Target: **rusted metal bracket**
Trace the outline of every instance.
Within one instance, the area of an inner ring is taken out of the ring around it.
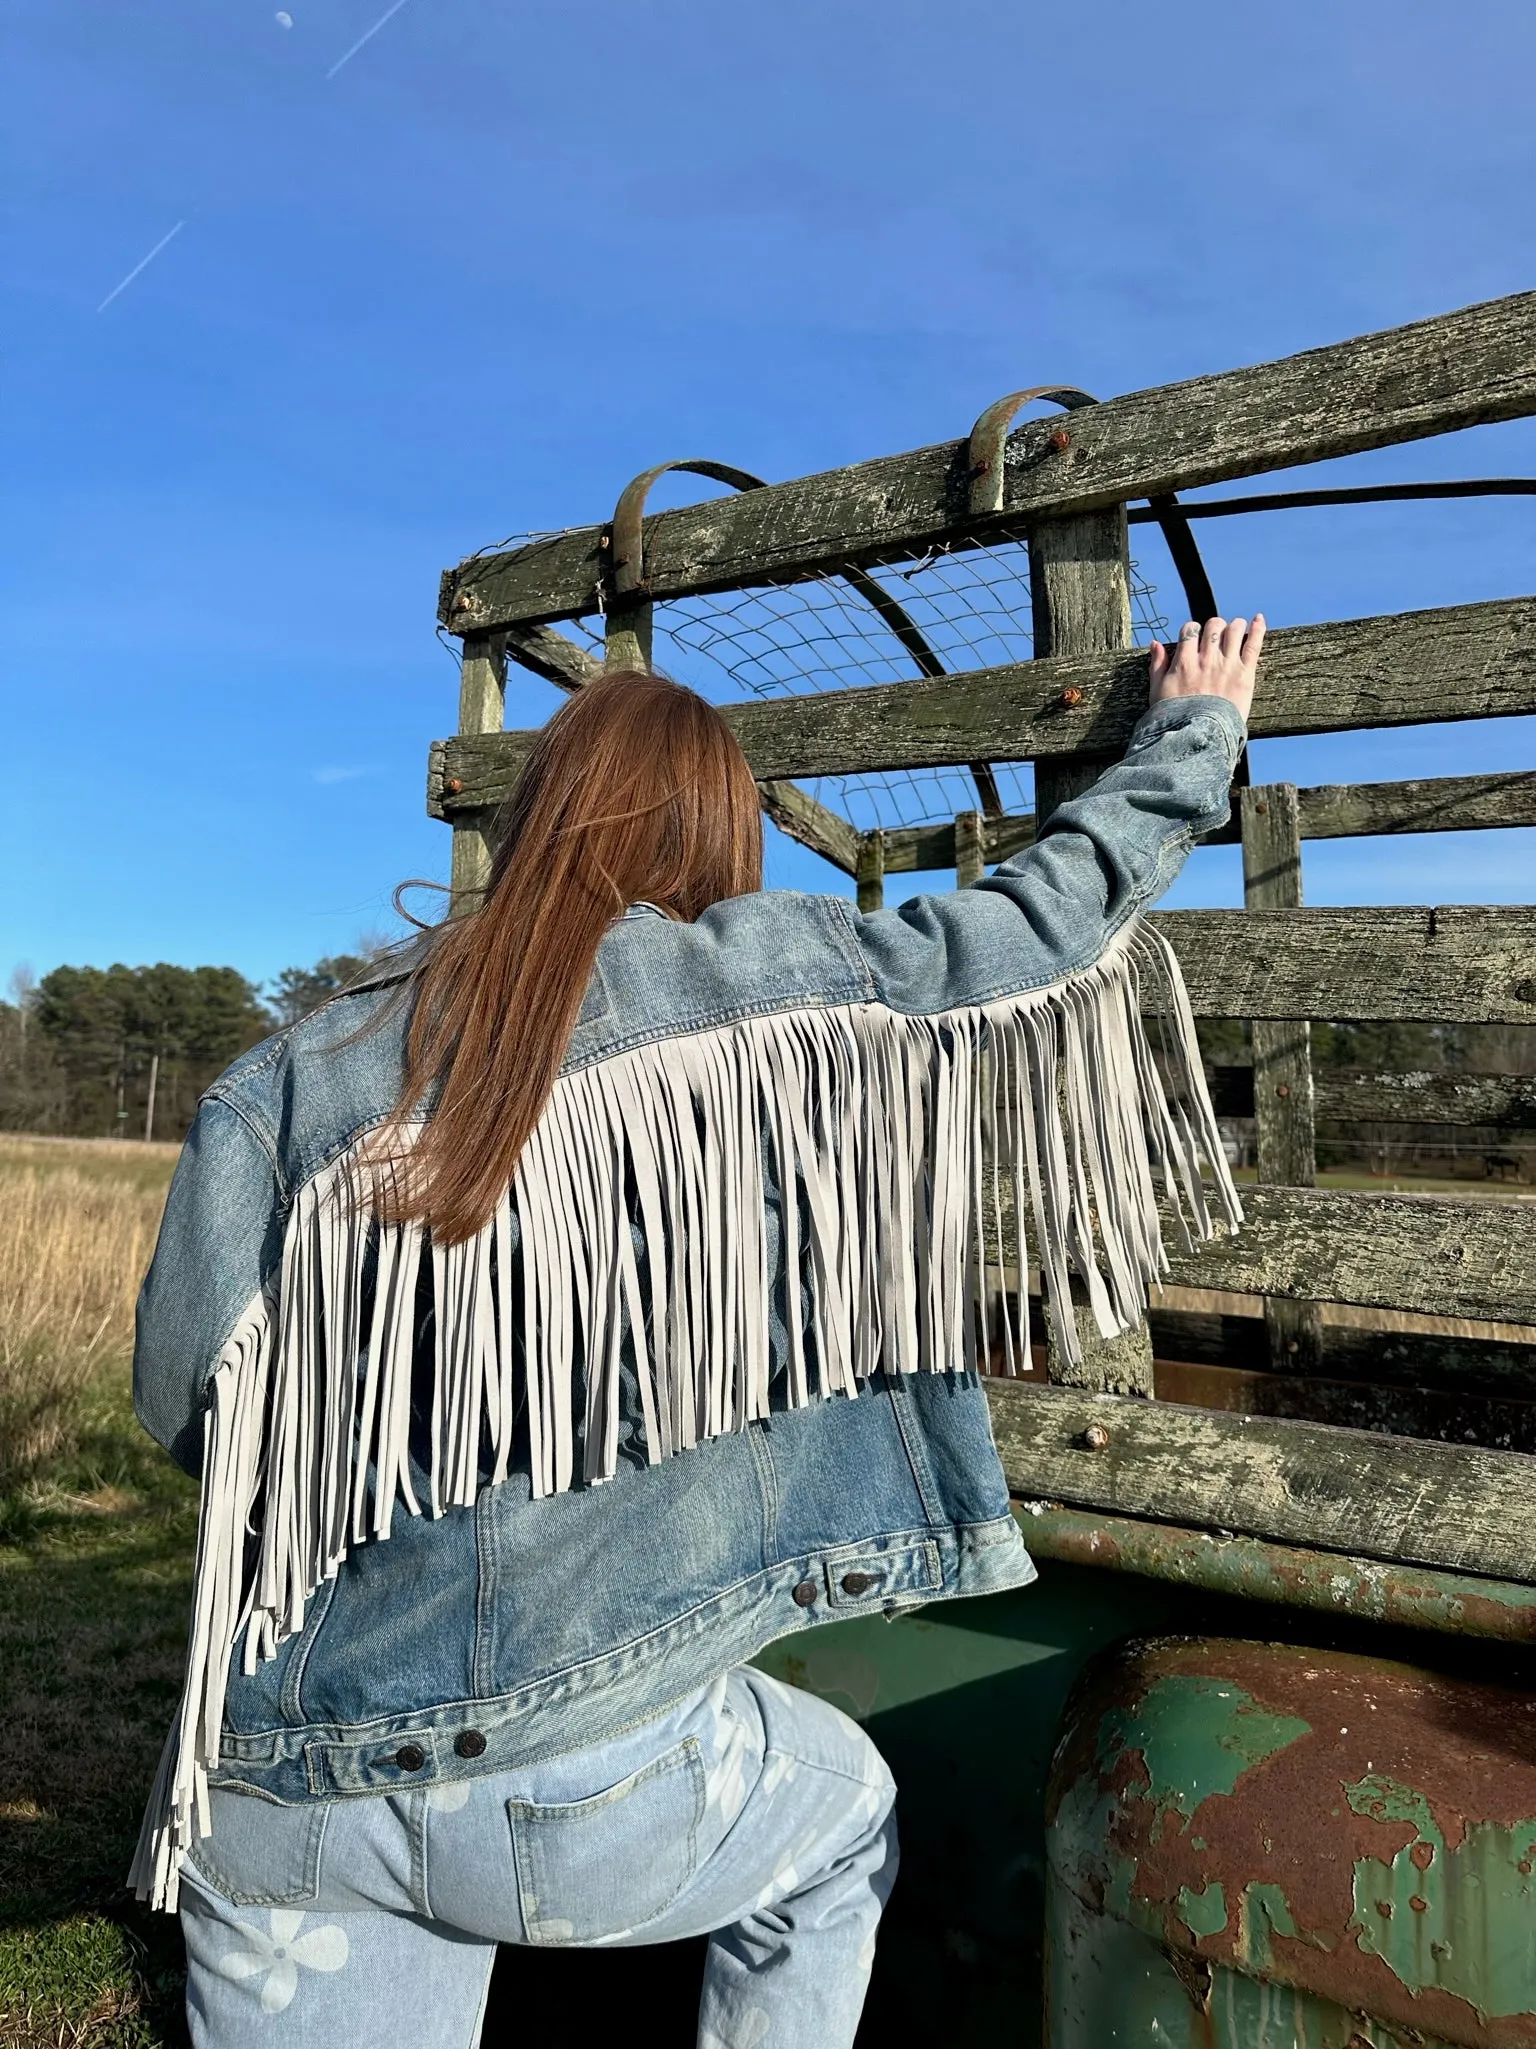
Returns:
[[[642,524],[648,492],[660,477],[672,471],[703,476],[743,492],[764,487],[765,480],[732,465],[701,458],[665,461],[639,474],[625,487],[618,501],[606,540],[612,594],[621,599],[642,599],[649,594],[644,574]]]
[[[968,511],[977,516],[1000,512],[1003,508],[1005,447],[1008,431],[1018,412],[1028,403],[1038,400],[1054,403],[1069,411],[1098,403],[1093,396],[1075,387],[1044,385],[1012,392],[989,405],[974,423],[968,443]]]
[[[1063,385],[1042,385],[1007,394],[986,408],[974,424],[968,442],[968,511],[978,517],[1003,511],[1007,434],[1019,411],[1028,403],[1041,400],[1071,411],[1095,405],[1099,402],[1080,388]],[[1184,511],[1173,492],[1150,497],[1149,512],[1161,528],[1193,618],[1202,621],[1218,611],[1213,590]],[[1070,445],[1070,434],[1064,427],[1052,435],[1053,444],[1063,451]]]

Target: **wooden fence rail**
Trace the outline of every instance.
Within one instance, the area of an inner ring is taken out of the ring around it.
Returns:
[[[1015,1495],[1397,1559],[1525,1580],[1536,1572],[1536,1459],[1521,1454],[1400,1438],[1297,1420],[1237,1415],[1056,1387],[987,1382],[995,1433],[1006,1476]]]
[[[785,779],[1087,754],[1111,755],[1121,749],[1147,702],[1147,658],[1144,650],[1083,656],[1063,655],[949,676],[723,706],[759,780]],[[1263,680],[1250,723],[1252,737],[1261,738],[1536,713],[1536,600],[1529,597],[1275,631],[1266,645]],[[496,804],[509,792],[533,742],[530,732],[479,733],[434,744],[428,806],[439,817]]]
[[[1536,825],[1536,772],[1515,772],[1349,785],[1302,787],[1298,791],[1300,837],[1305,841],[1344,837],[1513,828]],[[914,827],[885,829],[885,874],[946,870],[955,866],[954,825],[946,821]],[[982,819],[982,856],[988,866],[1004,860],[1032,843],[1036,832],[1033,812]],[[1235,819],[1206,837],[1205,844],[1237,843],[1241,835]]]
[[[1260,365],[1121,396],[1060,419],[1029,421],[1008,439],[998,525],[1079,511],[1311,462],[1536,412],[1536,294],[1525,293]],[[891,553],[912,555],[971,528],[967,441],[960,440],[655,515],[643,524],[648,596],[658,600],[812,574]],[[605,529],[594,525],[461,563],[443,578],[440,617],[455,632],[480,632],[517,622],[576,618],[598,610]]]

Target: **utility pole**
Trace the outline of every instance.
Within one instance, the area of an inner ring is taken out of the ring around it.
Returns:
[[[161,1054],[158,1047],[152,1056],[149,1078],[145,1128],[145,1143],[153,1142],[153,1133],[158,1076]]]

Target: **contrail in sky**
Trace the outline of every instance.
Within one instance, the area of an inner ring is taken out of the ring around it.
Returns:
[[[184,219],[177,222],[173,227],[127,274],[102,301],[96,310],[98,314],[102,311],[134,281],[155,259],[186,224]]]
[[[325,75],[327,81],[331,78],[362,49],[405,4],[407,0],[395,0],[393,5],[332,65]]]

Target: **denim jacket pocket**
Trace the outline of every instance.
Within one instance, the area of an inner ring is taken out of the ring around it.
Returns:
[[[264,1796],[214,1788],[210,1793],[213,1833],[200,1839],[188,1854],[192,1866],[213,1889],[237,1905],[302,1905],[319,1897],[322,1844],[330,1803],[310,1799],[292,1805]]]
[[[697,1833],[706,1798],[705,1773],[697,1739],[689,1738],[616,1786],[577,1802],[546,1805],[511,1800],[508,1807],[522,1921],[528,1943],[546,1946],[589,1944],[627,1934],[660,1916],[694,1875],[698,1853]]]

